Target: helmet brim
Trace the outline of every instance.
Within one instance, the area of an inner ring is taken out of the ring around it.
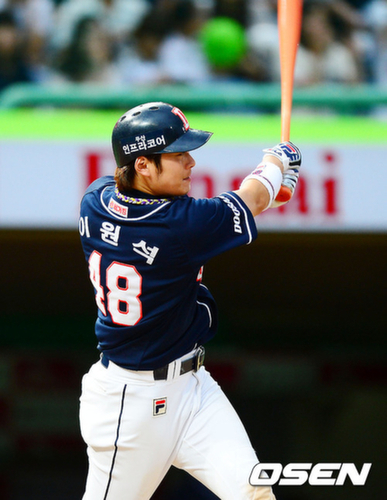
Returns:
[[[195,129],[189,129],[184,134],[162,150],[157,152],[160,154],[164,153],[185,152],[197,149],[204,145],[210,138],[214,133]]]

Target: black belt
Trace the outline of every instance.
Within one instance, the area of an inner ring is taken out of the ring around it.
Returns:
[[[205,350],[203,346],[199,346],[196,350],[193,356],[181,362],[180,369],[180,375],[187,373],[191,371],[198,371],[200,367],[204,364]],[[167,380],[168,374],[169,364],[160,368],[153,370],[154,380]],[[109,363],[109,359],[102,353],[101,358],[101,362],[103,366],[108,367]]]

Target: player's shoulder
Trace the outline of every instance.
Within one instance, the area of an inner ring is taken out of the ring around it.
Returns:
[[[110,175],[108,176],[104,176],[93,181],[88,187],[84,195],[85,196],[91,193],[96,191],[100,191],[103,189],[107,186],[111,185],[115,185],[114,177]]]
[[[179,209],[183,207],[187,210],[193,210],[205,212],[218,210],[221,206],[233,210],[240,209],[245,210],[247,207],[243,201],[234,190],[228,192],[224,192],[212,198],[201,198],[197,199],[187,196],[180,197],[176,200],[175,207]]]
[[[233,192],[226,192],[211,198],[195,198],[188,196],[183,196],[176,199],[171,204],[169,208],[164,214],[165,219],[172,225],[180,227],[182,231],[192,231],[192,227],[209,227],[213,225],[217,226],[229,213],[232,217],[237,216],[239,217],[243,215],[245,219],[249,220],[247,208],[239,197]]]

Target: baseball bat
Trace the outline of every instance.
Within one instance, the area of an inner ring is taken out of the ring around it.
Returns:
[[[300,39],[302,18],[302,0],[278,0],[277,9],[278,20],[279,50],[281,78],[281,142],[289,141],[290,137],[290,130],[293,93],[294,73],[297,52]],[[289,188],[282,186],[275,200],[285,203],[291,199],[292,193]]]

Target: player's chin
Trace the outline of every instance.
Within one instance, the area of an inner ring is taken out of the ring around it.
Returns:
[[[191,179],[192,178],[188,177],[184,179],[183,180],[181,187],[182,194],[186,194],[190,191],[191,187]]]

